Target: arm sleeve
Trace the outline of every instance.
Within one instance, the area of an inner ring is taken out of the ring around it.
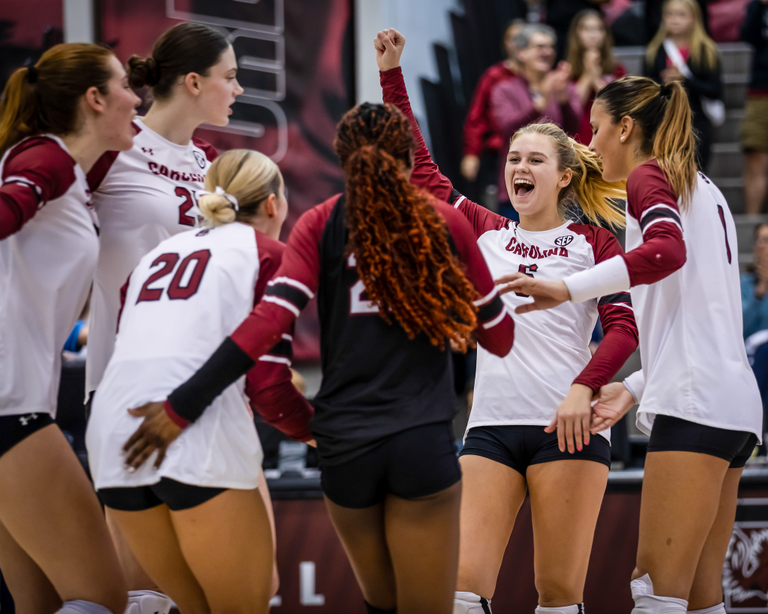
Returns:
[[[32,139],[17,146],[8,156],[2,170],[2,183],[0,183],[0,240],[18,232],[47,202],[63,195],[75,181],[74,160],[54,141],[42,137]]]
[[[722,92],[721,69],[719,61],[718,65],[709,71],[704,72],[696,71],[691,79],[686,79],[686,83],[690,91],[701,97],[712,99],[722,99]]]
[[[636,403],[640,403],[642,398],[645,386],[645,380],[643,370],[638,370],[627,377],[624,381],[624,385],[633,397]]]
[[[563,280],[568,288],[574,303],[589,299],[626,290],[634,286],[655,283],[680,269],[686,262],[686,250],[677,200],[662,171],[656,164],[645,164],[631,173],[627,185],[627,212],[639,222],[643,237],[643,244],[625,254],[617,255],[600,263],[593,268],[570,276]]]
[[[742,40],[754,46],[759,50],[766,46],[767,41],[762,32],[763,27],[764,13],[768,6],[757,0],[752,0],[747,8],[745,17],[741,27],[740,36]]]
[[[595,392],[612,379],[638,346],[638,332],[631,303],[629,292],[620,292],[599,297],[598,310],[604,338],[588,364],[574,382],[588,386]],[[622,250],[616,238],[605,229],[598,229],[593,246],[596,264],[620,254]]]
[[[188,380],[170,394],[166,403],[166,411],[179,424],[194,422],[211,402],[228,386],[254,367],[257,359],[268,352],[282,339],[282,335],[289,332],[296,318],[314,295],[319,279],[319,254],[318,247],[323,228],[335,199],[329,208],[326,203],[307,212],[299,219],[290,236],[276,277],[268,283],[262,299],[230,337],[226,338],[210,359]]]
[[[481,78],[478,84],[470,106],[464,126],[464,155],[471,155],[478,156],[482,153],[484,136],[494,128],[491,124],[488,114],[488,107],[490,88],[490,80],[486,72]]]
[[[416,145],[414,169],[410,180],[413,184],[426,190],[439,200],[450,203],[463,214],[472,225],[476,238],[488,230],[499,229],[508,226],[508,220],[469,200],[454,189],[450,180],[442,174],[432,159],[414,116],[410,104],[400,67],[379,73],[384,102],[393,104],[399,108],[408,118]]]
[[[478,296],[474,303],[478,310],[476,336],[479,343],[488,351],[498,356],[505,356],[511,349],[514,338],[514,321],[507,311],[494,283],[485,261],[478,247],[471,228],[466,220],[447,204],[438,204],[438,210],[446,221],[467,277],[477,290]]]

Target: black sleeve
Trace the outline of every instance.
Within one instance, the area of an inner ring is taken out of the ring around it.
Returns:
[[[698,96],[713,99],[722,99],[722,93],[721,68],[719,60],[717,66],[709,70],[697,69],[690,68],[693,74],[693,79],[686,79],[686,84],[690,92]]]

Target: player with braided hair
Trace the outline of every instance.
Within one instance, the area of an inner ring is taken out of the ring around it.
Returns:
[[[401,614],[446,614],[451,608],[458,564],[460,478],[451,425],[455,404],[447,338],[467,347],[473,327],[479,343],[496,355],[506,355],[512,346],[514,325],[501,302],[470,227],[460,212],[414,188],[409,182],[414,156],[408,121],[394,106],[364,104],[348,112],[339,124],[336,148],[347,176],[346,191],[307,211],[294,227],[275,278],[269,283],[261,303],[193,376],[169,395],[167,402],[144,405],[145,420],[132,439],[125,462],[137,468],[156,451],[161,454],[186,425],[196,422],[209,404],[285,334],[302,309],[317,294],[321,328],[323,383],[314,401],[315,415],[311,427],[318,446],[326,505],[354,569],[370,613],[397,612]]]

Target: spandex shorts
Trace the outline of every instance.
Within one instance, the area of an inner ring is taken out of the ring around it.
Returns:
[[[0,457],[29,436],[54,422],[49,414],[37,413],[24,414],[4,416],[0,416]]]
[[[589,445],[572,454],[567,451],[561,452],[558,447],[557,433],[546,433],[542,425],[501,425],[499,426],[480,426],[471,428],[467,434],[464,447],[459,455],[474,455],[484,457],[512,468],[524,476],[529,466],[542,463],[564,460],[588,460],[598,462],[610,467],[611,462],[610,443],[600,435],[591,436]]]
[[[461,472],[457,458],[451,422],[441,422],[411,428],[385,438],[376,447],[349,461],[339,465],[322,467],[321,480],[322,490],[329,500],[342,507],[360,509],[382,503],[388,493],[404,499],[415,499],[431,495],[446,489],[461,480]]]
[[[706,454],[718,457],[728,461],[731,468],[741,468],[745,466],[747,460],[751,455],[757,443],[757,438],[755,434],[743,431],[737,431],[722,429],[704,425],[674,417],[665,415],[655,415],[647,452],[674,451],[680,451]]]
[[[195,507],[213,498],[228,489],[220,488],[204,487],[186,484],[167,478],[162,478],[158,483],[146,486],[110,488],[100,489],[97,494],[103,505],[110,508],[122,511],[142,511],[165,504],[173,511],[179,511]]]

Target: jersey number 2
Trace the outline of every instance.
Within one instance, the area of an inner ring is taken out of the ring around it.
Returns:
[[[137,304],[146,301],[159,301],[165,288],[160,287],[152,288],[152,284],[170,275],[175,269],[176,271],[166,291],[169,299],[174,300],[186,300],[197,292],[204,273],[211,256],[210,251],[206,249],[194,252],[183,259],[176,269],[180,256],[176,253],[167,253],[159,255],[152,264],[152,268],[162,265],[160,269],[151,275],[143,285],[137,300]],[[186,285],[181,286],[191,261],[195,261],[194,268],[186,281]]]
[[[355,315],[374,314],[379,313],[379,307],[371,301],[363,298],[365,291],[365,287],[362,280],[359,280],[350,287],[350,314]]]
[[[196,203],[192,194],[188,189],[181,187],[176,187],[175,194],[180,197],[184,198],[184,202],[179,207],[179,218],[178,223],[182,225],[195,227],[195,218],[187,214]]]

